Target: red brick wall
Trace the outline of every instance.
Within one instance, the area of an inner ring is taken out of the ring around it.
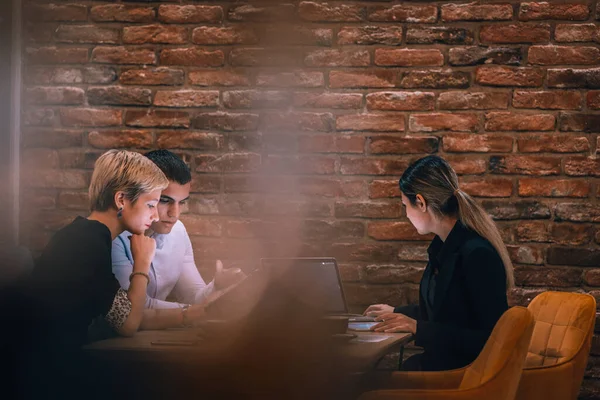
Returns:
[[[335,255],[340,262],[349,300],[358,309],[372,302],[403,303],[416,300],[416,290],[426,258],[427,237],[419,237],[402,213],[396,181],[411,160],[433,152],[447,158],[459,173],[463,189],[479,198],[498,222],[513,258],[517,285],[512,302],[526,304],[535,294],[547,289],[588,291],[600,298],[600,162],[595,153],[600,143],[600,5],[596,1],[550,2],[341,2],[237,3],[225,1],[56,1],[52,4],[38,1],[26,4],[25,73],[23,127],[23,242],[40,249],[52,232],[86,209],[86,189],[95,158],[107,148],[148,149],[162,147],[174,149],[187,160],[194,172],[193,196],[185,222],[192,236],[200,270],[209,279],[214,259],[253,259],[266,255]],[[581,395],[589,399],[600,390],[600,381],[588,379]],[[589,377],[600,378],[600,359],[591,358]],[[599,341],[592,352],[600,354]]]

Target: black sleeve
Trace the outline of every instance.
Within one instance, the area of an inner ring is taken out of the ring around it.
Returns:
[[[479,247],[468,253],[463,262],[464,273],[463,277],[475,323],[476,329],[468,329],[450,325],[420,320],[417,323],[415,342],[418,346],[428,348],[435,352],[446,353],[451,349],[457,353],[470,356],[473,360],[477,357],[488,339],[495,325],[504,312],[508,309],[506,289],[506,275],[503,263],[499,255],[493,248]]]
[[[403,314],[413,319],[419,319],[420,317],[420,310],[419,305],[413,304],[410,305],[394,307],[394,313],[398,313]]]

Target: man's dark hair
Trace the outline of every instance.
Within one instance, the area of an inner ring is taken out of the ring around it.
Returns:
[[[186,184],[191,181],[191,172],[189,168],[182,159],[175,154],[168,150],[162,149],[150,151],[144,155],[156,164],[165,175],[169,181],[173,181],[181,185]]]

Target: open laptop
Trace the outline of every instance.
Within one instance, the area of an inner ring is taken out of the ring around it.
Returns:
[[[298,290],[308,292],[319,298],[326,314],[334,316],[348,316],[350,322],[369,322],[374,321],[374,317],[368,317],[358,314],[351,314],[349,313],[336,259],[329,257],[307,257],[305,258],[265,258],[261,259],[261,268],[269,273],[271,276],[276,275],[278,270],[285,269],[280,278],[287,282]]]

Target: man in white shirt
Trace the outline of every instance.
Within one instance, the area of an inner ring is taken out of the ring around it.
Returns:
[[[181,210],[189,199],[191,176],[189,168],[178,156],[167,150],[155,150],[146,154],[165,174],[169,180],[169,186],[162,192],[158,207],[159,221],[153,223],[147,234],[156,240],[156,252],[149,271],[150,282],[147,287],[146,307],[140,329],[159,329],[190,324],[204,316],[204,309],[202,305],[213,292],[224,288],[240,279],[244,276],[239,269],[223,269],[221,262],[217,261],[215,279],[206,285],[195,265],[191,242],[184,225],[179,219]],[[130,232],[124,232],[112,242],[112,271],[124,289],[129,287],[129,279],[133,265],[129,240]],[[166,301],[169,296],[176,301]]]

